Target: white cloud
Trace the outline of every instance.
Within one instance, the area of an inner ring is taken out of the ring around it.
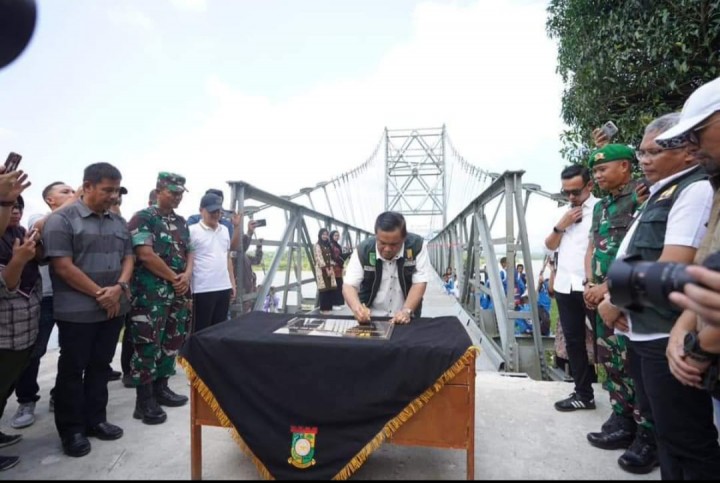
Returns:
[[[149,32],[155,29],[155,24],[150,17],[138,9],[127,4],[118,3],[111,6],[109,10],[109,16],[111,20],[119,24],[126,24],[140,29]]]
[[[207,0],[170,0],[170,3],[177,8],[181,10],[186,10],[194,12],[205,12],[207,9]]]

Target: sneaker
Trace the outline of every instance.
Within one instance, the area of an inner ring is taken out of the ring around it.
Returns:
[[[19,463],[19,456],[0,456],[0,471],[6,470],[11,468],[15,466]]]
[[[22,438],[22,434],[8,435],[0,432],[0,448],[13,445],[19,442]]]
[[[18,407],[17,411],[11,421],[11,427],[17,429],[27,427],[32,425],[35,421],[35,417],[34,413],[36,404],[35,402],[31,402],[27,403],[21,403]]]
[[[577,396],[576,393],[571,393],[568,398],[559,401],[554,404],[555,409],[562,412],[566,412],[584,409],[595,409],[596,407],[593,399],[587,400],[589,401],[584,401]]]

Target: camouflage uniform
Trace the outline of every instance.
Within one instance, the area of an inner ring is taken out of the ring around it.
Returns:
[[[131,285],[133,300],[131,315],[131,330],[135,351],[131,360],[132,378],[135,385],[148,384],[155,380],[175,375],[175,359],[188,331],[191,318],[191,292],[181,295],[176,294],[171,283],[155,275],[138,260],[135,269]],[[179,274],[185,271],[188,251],[190,251],[190,235],[185,219],[174,212],[163,216],[157,206],[151,206],[136,213],[129,223],[133,247],[152,246],[154,251],[170,269]],[[184,178],[168,173],[161,173],[158,180],[166,179],[170,190],[184,189]],[[170,183],[177,180],[175,176],[183,182],[177,184]]]
[[[591,265],[593,283],[599,284],[604,282],[610,266],[614,260],[621,242],[627,232],[639,203],[635,191],[636,183],[630,182],[616,195],[607,195],[595,205],[591,230],[593,249]],[[597,363],[604,367],[607,377],[603,386],[608,392],[614,413],[632,419],[635,399],[634,385],[626,365],[628,338],[615,336],[613,329],[606,326],[600,316],[596,314],[595,328],[597,345],[596,356]]]

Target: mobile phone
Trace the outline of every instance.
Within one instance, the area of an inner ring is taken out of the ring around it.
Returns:
[[[645,177],[643,177],[639,179],[639,183],[649,188],[653,183]]]
[[[608,140],[611,139],[617,134],[618,130],[617,126],[611,121],[607,121],[601,128],[601,130],[605,135],[608,139]]]
[[[261,227],[266,226],[266,219],[257,219],[259,220],[254,220],[255,226],[256,227]]]
[[[14,152],[10,152],[6,160],[5,165],[5,174],[16,170],[22,158],[22,156]]]

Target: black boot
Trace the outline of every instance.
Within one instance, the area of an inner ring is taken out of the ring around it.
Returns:
[[[133,415],[134,419],[142,419],[142,422],[146,424],[160,424],[166,421],[167,415],[164,411],[158,404],[153,394],[153,386],[150,384],[136,386],[136,390],[137,396],[135,409]]]
[[[188,397],[174,393],[168,386],[168,378],[160,378],[153,382],[153,389],[157,402],[161,405],[172,407],[177,407],[182,406],[187,403]]]
[[[587,438],[591,445],[603,449],[611,449],[629,448],[635,439],[636,431],[636,425],[633,419],[618,415],[613,412],[608,420],[602,425],[601,432],[588,433]]]
[[[657,456],[657,447],[654,434],[651,430],[639,426],[635,439],[632,444],[618,460],[618,464],[626,471],[636,474],[646,474],[651,472],[659,463]]]

